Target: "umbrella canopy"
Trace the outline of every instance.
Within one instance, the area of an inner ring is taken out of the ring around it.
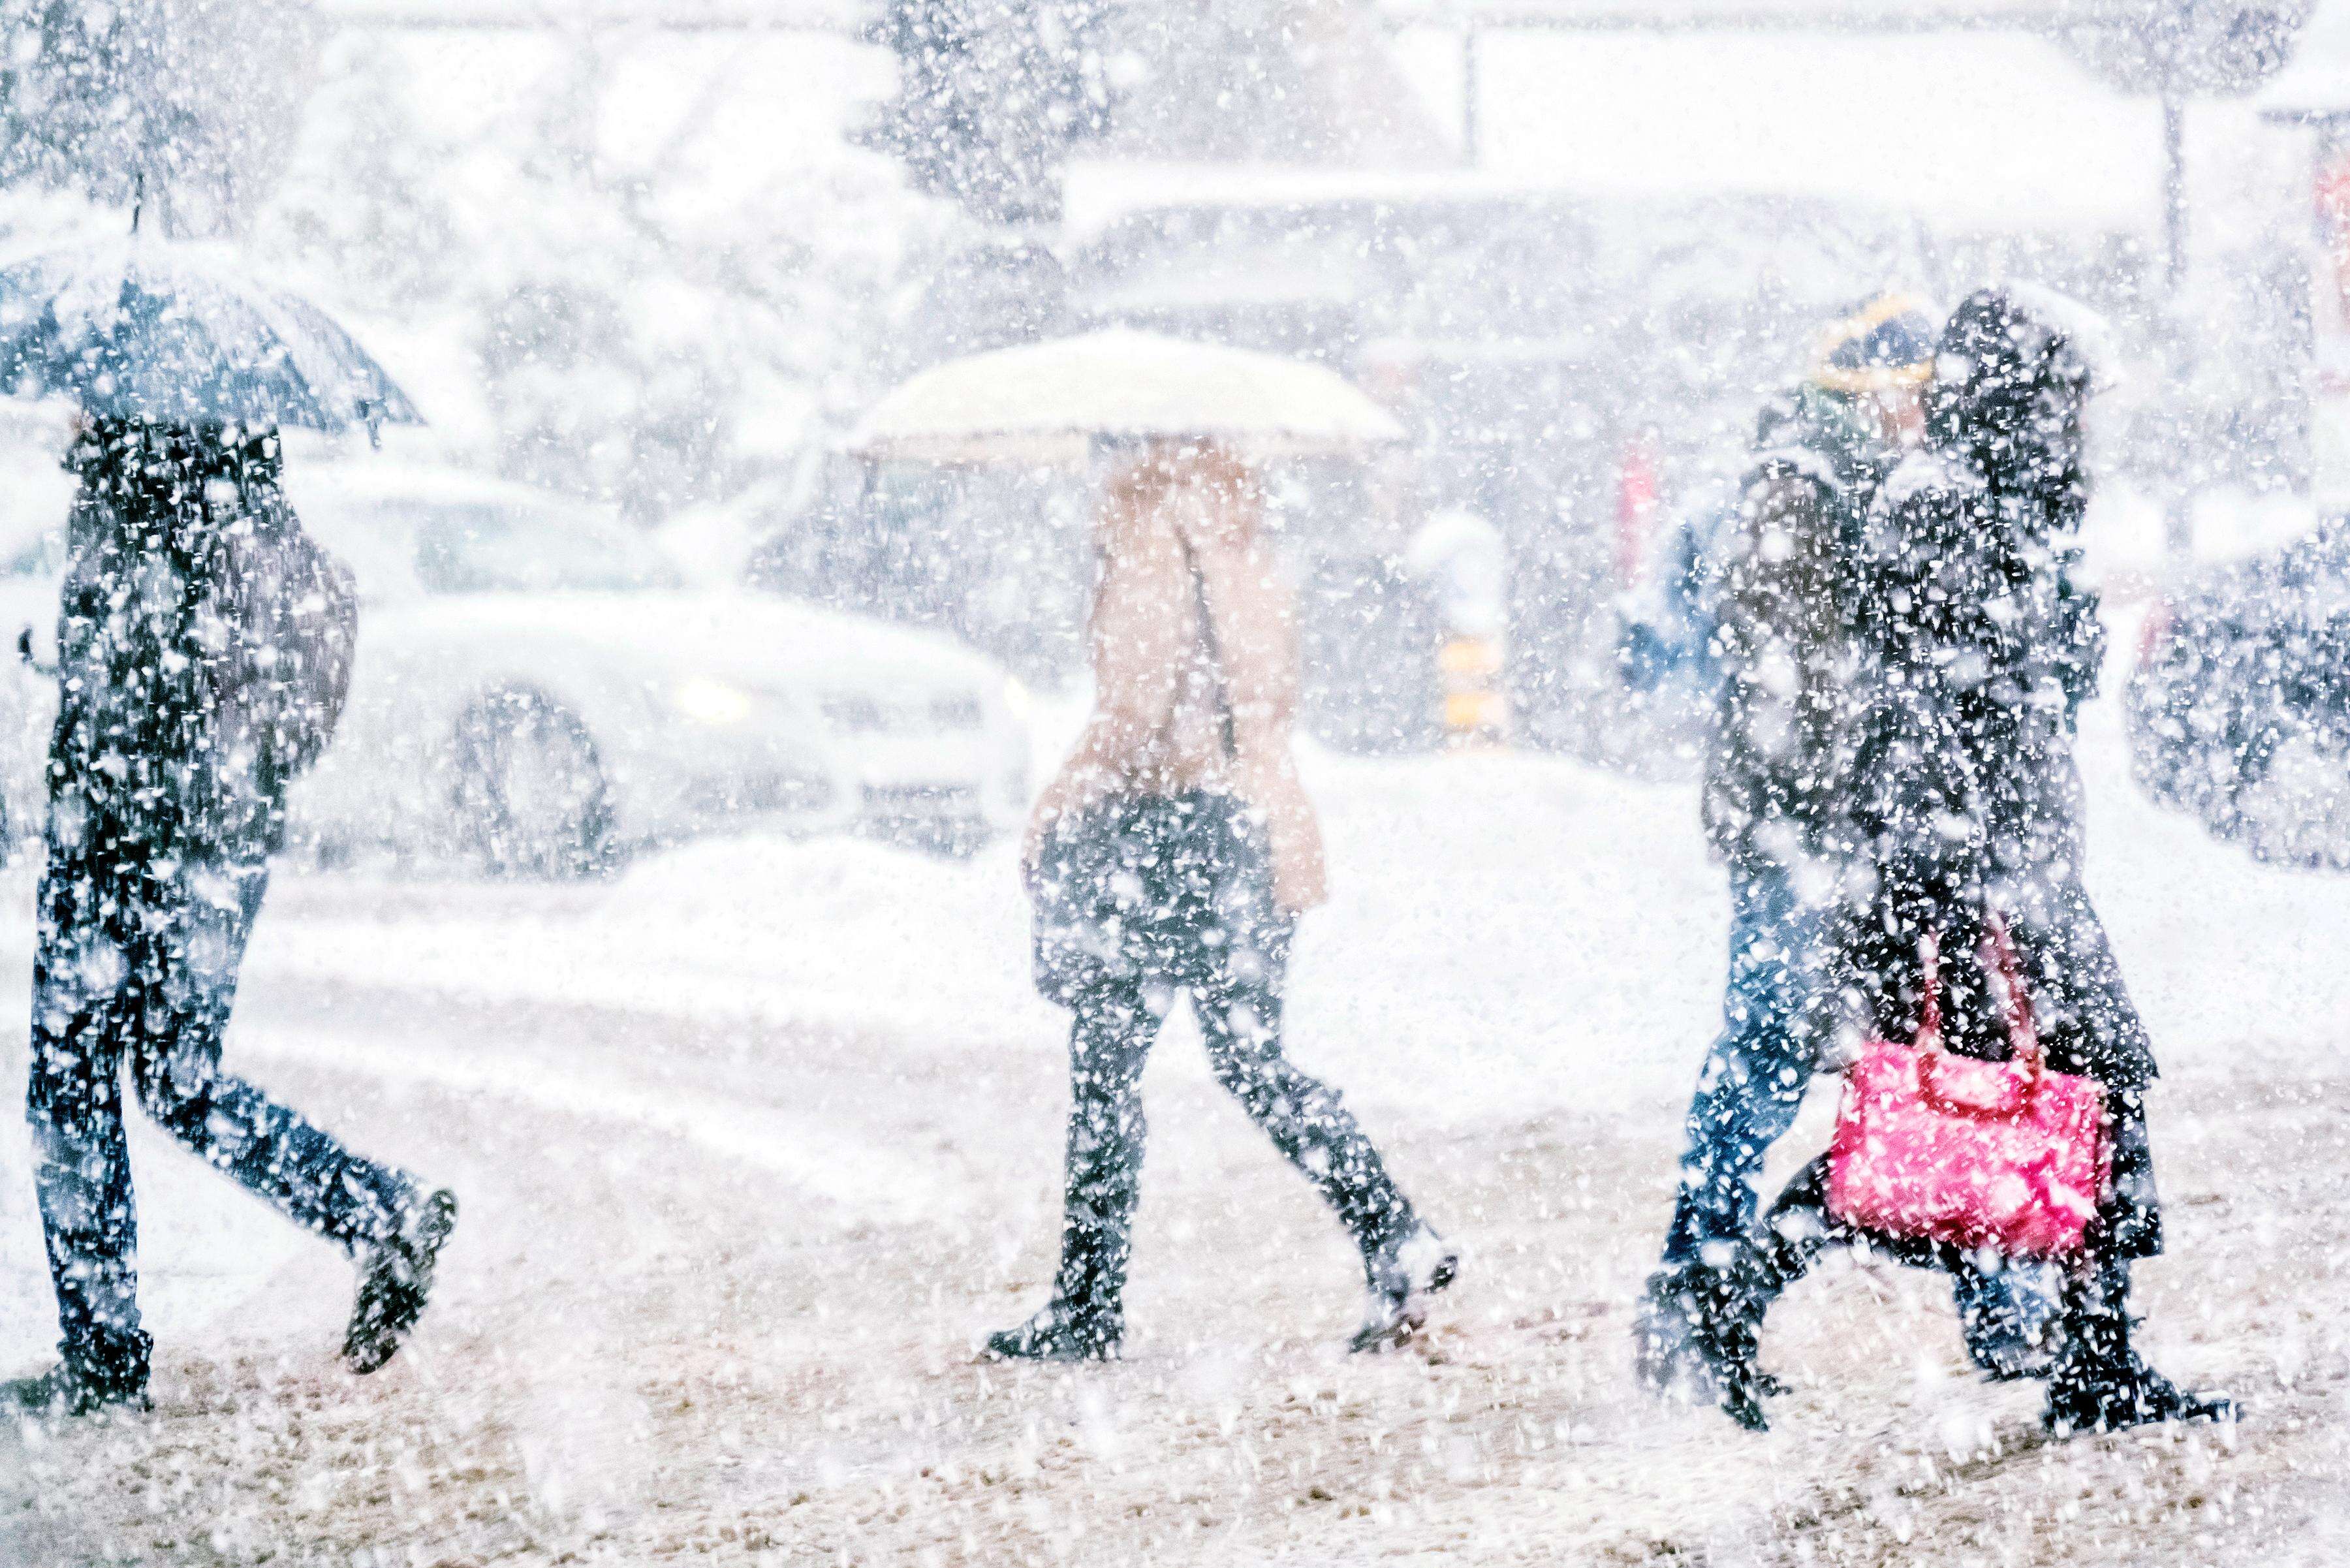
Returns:
[[[182,425],[292,426],[334,432],[358,425],[423,422],[409,398],[338,324],[305,299],[240,278],[222,259],[198,250],[135,241],[40,254],[0,267],[0,387],[21,396],[70,395],[92,414]]]
[[[972,356],[923,371],[890,393],[869,411],[847,443],[860,456],[956,464],[1008,463],[1075,467],[1086,462],[1095,439],[1211,439],[1254,459],[1354,455],[1405,437],[1399,422],[1357,389],[1330,369],[1274,356],[1122,328]]]

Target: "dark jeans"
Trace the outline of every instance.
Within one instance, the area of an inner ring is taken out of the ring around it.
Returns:
[[[1741,1243],[1752,1230],[1757,1204],[1755,1186],[1769,1149],[1794,1122],[1807,1091],[1823,1041],[1832,1024],[1829,958],[1831,910],[1802,900],[1787,870],[1767,863],[1732,865],[1729,971],[1723,1006],[1724,1027],[1708,1054],[1688,1116],[1679,1189],[1663,1254],[1669,1265],[1697,1262],[1709,1242]]]
[[[1388,1174],[1378,1154],[1335,1090],[1287,1062],[1280,1045],[1281,991],[1291,932],[1285,922],[1266,943],[1237,949],[1209,981],[1191,992],[1216,1078],[1332,1207],[1366,1256],[1408,1231],[1414,1223],[1412,1209]],[[1126,1275],[1147,1128],[1139,1085],[1148,1055],[1178,992],[1166,987],[1130,981],[1107,983],[1085,993],[1076,1003],[1071,1042],[1073,1102],[1068,1131],[1064,1242],[1064,1294],[1076,1299],[1115,1300]]]
[[[220,1053],[244,951],[267,883],[264,860],[151,868],[90,865],[88,857],[53,848],[41,893],[27,1113],[35,1138],[36,1177],[67,1362],[104,1379],[143,1382],[150,1346],[136,1305],[136,1220],[120,1087],[126,1062],[142,1107],[186,1147],[308,1229],[354,1250],[388,1238],[415,1189],[406,1175],[352,1156],[328,1135],[220,1068]]]
[[[1366,1257],[1412,1229],[1416,1216],[1337,1092],[1290,1064],[1280,1048],[1282,995],[1295,922],[1274,910],[1262,836],[1232,803],[1211,795],[1107,801],[1048,855],[1038,911],[1040,988],[1072,1007],[1072,1108],[1067,1139],[1063,1259],[1055,1293],[1070,1303],[1114,1314],[1126,1275],[1147,1126],[1139,1086],[1150,1048],[1179,996],[1190,995],[1217,1078],[1335,1210]]]

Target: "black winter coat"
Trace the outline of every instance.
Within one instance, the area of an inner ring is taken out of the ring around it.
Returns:
[[[1956,939],[1948,970],[1959,1029],[1987,1046],[2004,1038],[1981,976],[1965,972],[1984,917],[1999,916],[2012,933],[2054,1065],[2122,1085],[2144,1083],[2155,1070],[2147,1037],[2081,881],[2085,848],[2072,720],[2093,689],[2105,642],[2094,596],[2078,583],[2073,538],[2085,497],[2078,465],[2079,408],[2087,379],[2066,358],[2064,337],[1998,296],[1977,296],[1954,317],[1941,354],[1946,367],[1928,450],[1898,469],[1879,493],[1861,551],[1856,618],[1865,701],[1856,717],[1846,790],[1856,840],[1873,870],[1869,901],[1856,914],[1856,971],[1877,1002],[1880,1028],[1913,1027],[1918,1008],[1917,943],[1928,928]]]
[[[264,857],[283,841],[286,786],[325,749],[347,692],[355,639],[356,600],[347,574],[307,538],[281,494],[275,434],[255,439],[102,421],[78,442],[73,460],[82,485],[70,523],[69,562],[59,605],[60,705],[49,760],[52,847],[88,865],[161,875],[179,864]]]

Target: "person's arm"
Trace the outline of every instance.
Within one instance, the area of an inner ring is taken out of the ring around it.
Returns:
[[[1131,778],[1174,704],[1183,653],[1181,606],[1167,602],[1171,584],[1182,584],[1170,542],[1169,553],[1111,566],[1106,572],[1089,635],[1089,651],[1096,689],[1093,710],[1078,741],[1033,807],[1022,849],[1024,869],[1034,871],[1048,837]]]

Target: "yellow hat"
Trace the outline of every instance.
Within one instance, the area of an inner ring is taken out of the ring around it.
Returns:
[[[1890,293],[1878,296],[1825,327],[1816,342],[1810,378],[1815,385],[1830,390],[1855,394],[1920,386],[1931,379],[1939,332],[1936,309],[1927,299],[1914,294]]]

